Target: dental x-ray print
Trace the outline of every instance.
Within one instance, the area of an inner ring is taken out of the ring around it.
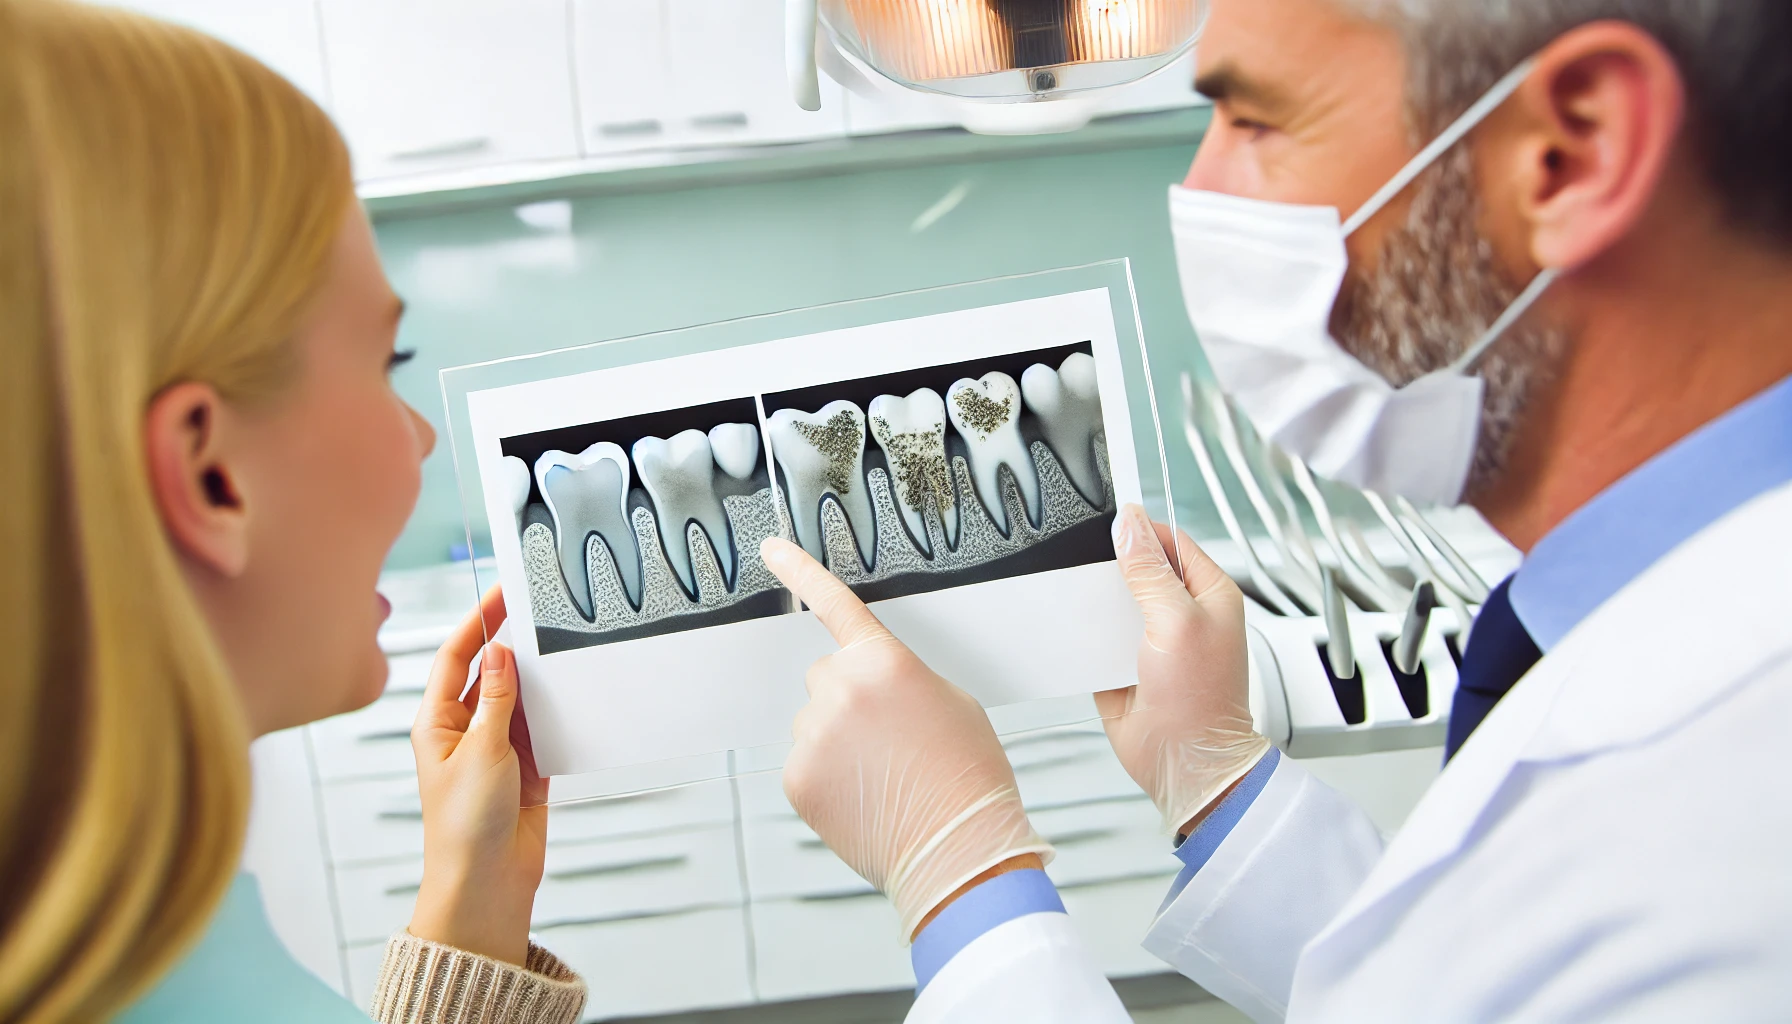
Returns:
[[[770,574],[757,555],[760,541],[775,534],[803,545],[866,600],[895,636],[988,707],[1123,687],[1135,680],[1140,618],[1113,560],[1109,528],[1118,505],[1141,501],[1141,457],[1160,460],[1144,389],[1135,394],[1116,336],[1112,292],[1094,289],[786,336],[777,334],[637,360],[600,345],[490,364],[490,386],[466,390],[467,428],[517,659],[533,748],[545,775],[566,775],[783,744],[804,701],[807,668],[837,647],[824,629]],[[725,338],[751,333],[739,323],[713,326]]]
[[[796,540],[868,602],[1113,559],[1111,524],[1115,508],[1092,345],[1085,342],[817,385],[763,396],[779,487]]]
[[[750,397],[503,438],[504,473],[510,482],[540,654],[778,614],[788,610],[783,590],[758,557],[759,541],[781,533],[761,443],[756,401]]]

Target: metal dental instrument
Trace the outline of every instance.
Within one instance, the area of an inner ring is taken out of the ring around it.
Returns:
[[[1394,582],[1372,558],[1365,564],[1347,547],[1339,531],[1337,520],[1307,467],[1298,457],[1284,453],[1297,487],[1313,511],[1323,537],[1336,554],[1340,568],[1348,579],[1360,590],[1373,597],[1383,611],[1399,607],[1405,589]]]
[[[1421,665],[1421,655],[1431,613],[1438,605],[1435,587],[1430,581],[1421,581],[1414,590],[1401,631],[1392,646],[1392,661],[1397,671],[1408,676],[1416,675]]]
[[[1472,592],[1467,598],[1477,603],[1485,602],[1491,588],[1472,566],[1406,497],[1397,497],[1396,506],[1404,517],[1418,527],[1432,546],[1438,550]]]
[[[1402,549],[1412,567],[1414,575],[1422,579],[1428,577],[1436,581],[1445,588],[1456,593],[1465,600],[1475,599],[1467,590],[1466,585],[1451,584],[1452,573],[1447,575],[1439,570],[1438,566],[1419,546],[1391,510],[1384,499],[1376,493],[1364,491],[1364,497],[1385,527]]]
[[[1296,555],[1286,534],[1280,517],[1270,504],[1242,447],[1229,405],[1214,389],[1203,387],[1203,398],[1213,415],[1221,447],[1239,480],[1248,500],[1262,522],[1282,562],[1283,571],[1279,577],[1301,602],[1310,608],[1318,605],[1320,596],[1317,577],[1310,576]]]
[[[1336,581],[1336,577],[1329,567],[1322,571],[1323,593],[1323,615],[1328,635],[1326,655],[1333,675],[1340,680],[1349,680],[1356,676],[1356,661],[1350,636],[1348,615],[1343,594]]]
[[[1198,407],[1192,375],[1185,371],[1181,379],[1184,413],[1183,422],[1186,441],[1196,461],[1210,498],[1230,539],[1239,549],[1251,581],[1275,610],[1286,616],[1299,617],[1302,613],[1261,565],[1226,495],[1197,423]]]

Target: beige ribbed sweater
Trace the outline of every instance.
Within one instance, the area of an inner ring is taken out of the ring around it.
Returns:
[[[371,1008],[372,1018],[382,1024],[576,1024],[586,1000],[586,985],[578,975],[547,950],[531,943],[526,965],[521,967],[422,939],[403,931],[389,939]]]

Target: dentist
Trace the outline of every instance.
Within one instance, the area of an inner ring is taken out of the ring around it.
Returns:
[[[1250,730],[1241,594],[1211,562],[1130,507],[1116,519],[1116,555],[1146,616],[1137,687],[1098,696],[1116,754],[1161,810],[1183,865],[1144,946],[1258,1020],[1763,1019],[1792,1004],[1792,794],[1781,749],[1792,705],[1792,9],[1777,0],[1214,0],[1197,61],[1215,116],[1183,186],[1171,190],[1171,219],[1184,296],[1216,378],[1260,432],[1330,477],[1424,503],[1470,502],[1527,557],[1487,600],[1468,639],[1441,775],[1397,835],[1385,841],[1363,812]],[[813,668],[784,783],[794,805],[833,848],[894,900],[912,936],[920,990],[911,1021],[1125,1020],[1125,1013],[1063,916],[998,743],[977,704],[906,651],[852,594],[794,546],[768,540],[765,558],[843,645]],[[1163,554],[1170,542],[1184,547],[1180,580]]]

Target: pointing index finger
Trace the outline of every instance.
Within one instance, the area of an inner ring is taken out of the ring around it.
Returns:
[[[811,609],[841,647],[846,648],[870,641],[893,639],[886,627],[846,585],[799,546],[772,536],[761,543],[760,554],[766,565],[794,595]]]

